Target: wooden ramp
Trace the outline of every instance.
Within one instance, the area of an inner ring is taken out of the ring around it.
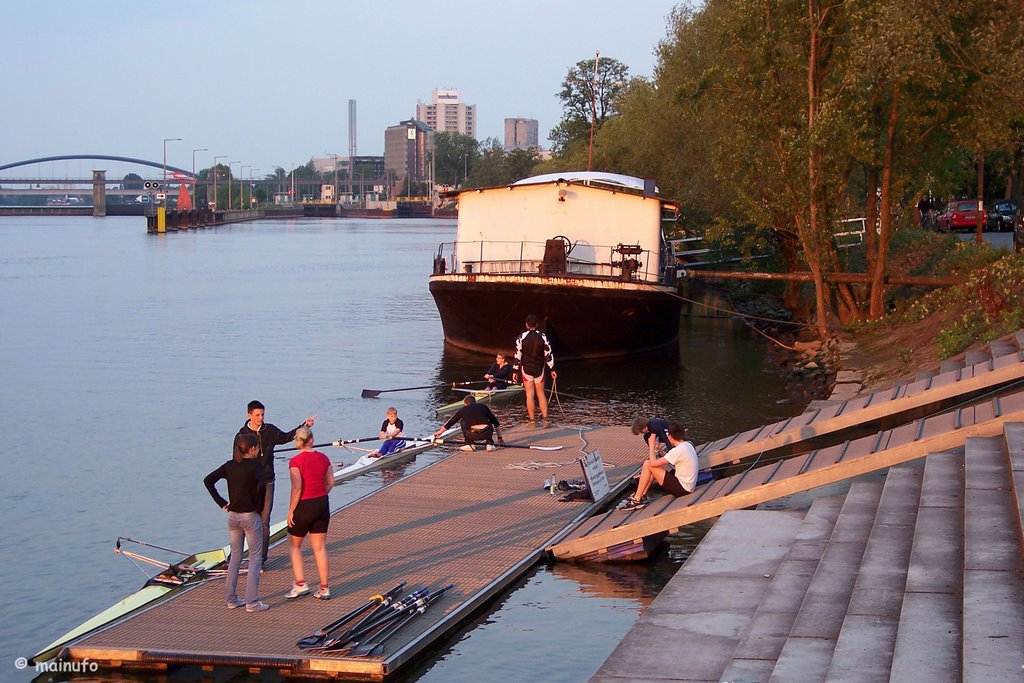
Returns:
[[[920,458],[927,454],[961,446],[967,437],[989,437],[1002,433],[1004,422],[1024,421],[1024,390],[1006,396],[916,421],[890,430],[745,470],[741,473],[708,483],[682,499],[666,495],[639,511],[612,510],[583,523],[549,548],[557,559],[585,561],[640,559],[649,553],[650,539],[676,530],[682,526],[785,496]]]
[[[603,451],[613,492],[627,485],[636,461],[617,454],[638,450],[635,437],[624,427],[602,427],[587,431],[561,427],[533,430],[515,426],[505,434],[509,442],[563,446],[558,452],[505,447],[494,452],[460,452],[334,512],[327,540],[333,600],[321,601],[308,596],[292,601],[284,599],[292,580],[286,543],[271,548],[267,571],[260,579],[260,597],[272,608],[255,614],[225,609],[224,580],[214,580],[185,591],[148,610],[70,645],[63,656],[114,668],[164,670],[175,664],[281,670],[287,676],[380,680],[447,633],[541,559],[545,548],[557,535],[609,502],[561,502],[542,485],[553,474],[562,479],[581,478],[580,449]],[[388,642],[382,658],[359,659],[298,649],[295,642],[405,579],[410,589],[455,583],[455,588]],[[534,469],[508,468],[532,461],[562,463],[559,467]],[[307,543],[305,567],[307,581],[317,577]]]
[[[827,443],[829,438],[844,430],[872,426],[876,429],[901,424],[956,405],[972,398],[1024,380],[1024,330],[992,342],[981,349],[970,351],[945,361],[940,366],[920,372],[914,382],[904,383],[845,401],[827,402],[786,420],[766,425],[705,444],[697,451],[702,469],[740,461],[750,457],[797,453]]]

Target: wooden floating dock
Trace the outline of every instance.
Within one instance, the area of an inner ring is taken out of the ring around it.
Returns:
[[[542,486],[551,475],[570,480],[583,477],[577,459],[583,450],[602,452],[613,497],[627,485],[643,453],[642,443],[624,427],[602,427],[590,430],[560,427],[532,430],[517,426],[506,433],[507,441],[564,446],[559,452],[518,448],[456,453],[340,509],[333,513],[327,540],[333,600],[322,601],[306,596],[290,602],[284,596],[293,581],[286,543],[271,548],[267,569],[260,579],[260,598],[272,607],[265,612],[250,614],[243,609],[226,610],[223,580],[214,580],[180,592],[154,607],[72,644],[63,656],[128,670],[164,670],[176,664],[274,669],[291,676],[381,680],[443,636],[532,567],[559,533],[593,514],[600,503],[561,502]],[[301,650],[294,643],[404,579],[411,589],[454,583],[456,587],[387,643],[382,659],[360,659]],[[533,461],[563,463],[559,468],[505,469],[509,465]],[[316,581],[316,571],[307,542],[305,567],[307,580]]]

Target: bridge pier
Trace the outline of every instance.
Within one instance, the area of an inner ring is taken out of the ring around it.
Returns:
[[[92,170],[93,178],[92,197],[93,211],[92,215],[95,217],[106,217],[105,170]]]

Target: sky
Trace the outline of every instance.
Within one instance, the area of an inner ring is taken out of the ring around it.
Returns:
[[[433,88],[458,88],[463,102],[477,105],[478,139],[503,138],[503,118],[522,117],[538,119],[542,147],[563,113],[557,93],[570,66],[599,54],[621,60],[634,76],[650,77],[655,69],[657,44],[666,37],[669,12],[683,0],[589,0],[493,2],[330,1],[324,0],[179,2],[12,0],[5,2],[0,34],[6,60],[0,116],[0,164],[64,154],[106,154],[161,161],[166,143],[168,165],[191,169],[194,155],[197,169],[236,160],[257,177],[308,162],[313,156],[348,155],[348,99],[357,100],[357,155],[383,155],[384,128],[414,116],[416,102],[430,103]]]

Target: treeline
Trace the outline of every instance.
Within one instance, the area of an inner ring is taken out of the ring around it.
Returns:
[[[811,271],[814,283],[814,311],[819,332],[825,336],[827,315],[834,311],[842,320],[882,316],[887,247],[895,228],[912,223],[912,209],[923,194],[983,196],[987,177],[991,196],[1021,197],[1024,134],[1024,5],[1018,0],[761,0],[708,0],[698,9],[679,6],[671,17],[667,37],[657,46],[658,64],[652,80],[621,78],[611,111],[596,119],[592,167],[657,179],[662,193],[702,212],[712,234],[743,235],[747,248],[770,240],[790,271]],[[866,270],[873,277],[869,286],[829,284],[825,276],[840,269],[840,259],[832,239],[832,225],[853,214],[880,228],[866,233]],[[589,126],[581,126],[578,111],[563,121],[561,132],[570,131],[554,158],[534,169],[539,172],[584,168],[590,151]],[[787,305],[799,308],[800,286],[787,289]],[[579,74],[593,70],[593,59],[574,67]],[[598,75],[591,86],[610,90]],[[586,99],[589,87],[585,83],[575,99]]]

